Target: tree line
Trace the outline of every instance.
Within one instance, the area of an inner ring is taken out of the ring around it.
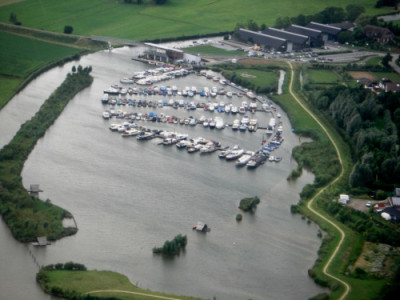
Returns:
[[[353,187],[366,187],[370,189],[379,189],[390,190],[400,184],[400,144],[399,139],[400,135],[400,94],[391,92],[376,94],[371,92],[363,87],[363,86],[353,88],[335,87],[319,93],[311,94],[309,98],[312,103],[331,118],[352,147],[355,164],[349,179],[349,184]]]

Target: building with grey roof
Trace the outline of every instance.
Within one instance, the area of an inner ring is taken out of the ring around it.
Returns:
[[[287,40],[287,52],[290,52],[294,50],[300,50],[302,49],[310,46],[310,40],[308,36],[296,33],[290,32],[280,29],[270,27],[262,31],[262,33],[272,36],[278,37]]]
[[[270,35],[241,28],[232,35],[233,39],[243,42],[247,43],[256,44],[264,49],[274,50],[276,51],[285,52],[287,49],[287,41],[286,39]]]
[[[337,38],[339,34],[342,30],[341,28],[330,25],[318,23],[316,22],[311,22],[305,27],[309,28],[319,30],[322,32],[324,42],[330,40],[337,40]]]
[[[324,42],[322,36],[322,31],[315,29],[309,28],[293,24],[286,29],[286,31],[310,37],[309,38],[310,47],[319,47],[323,46]]]

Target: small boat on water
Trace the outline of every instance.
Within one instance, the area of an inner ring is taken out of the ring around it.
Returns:
[[[234,150],[240,149],[239,148],[239,147],[240,146],[236,145],[230,148],[229,147],[224,149],[225,150],[220,151],[220,153],[218,155],[219,158],[227,158],[225,157],[229,154]]]
[[[124,77],[126,78],[122,78],[120,81],[120,83],[125,84],[133,84],[134,82],[134,80],[130,78]]]
[[[254,152],[247,152],[245,153],[239,158],[238,159],[236,162],[236,167],[241,167],[247,164],[252,157],[254,156]]]
[[[109,94],[105,93],[104,93],[101,99],[101,102],[104,104],[108,104],[109,100]]]
[[[154,138],[155,136],[154,132],[143,131],[141,132],[137,135],[137,140],[148,140]]]
[[[141,131],[134,128],[130,128],[132,129],[124,130],[126,131],[122,132],[121,136],[124,137],[128,137],[137,136],[140,132]]]
[[[228,162],[229,161],[235,160],[239,158],[244,154],[244,150],[240,148],[239,149],[233,150],[228,154],[227,154],[225,158]]]
[[[109,119],[111,116],[110,112],[106,111],[104,112],[103,113],[103,118],[105,119]]]
[[[199,222],[194,226],[193,225],[192,229],[200,232],[210,232],[211,230],[212,229],[208,227],[207,224],[201,223],[203,222]]]
[[[267,160],[267,156],[260,152],[255,155],[248,161],[246,165],[248,169],[252,169],[256,168],[262,164]]]

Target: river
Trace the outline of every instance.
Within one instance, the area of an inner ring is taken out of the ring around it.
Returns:
[[[189,154],[176,148],[158,145],[156,140],[139,142],[135,139],[123,138],[107,129],[110,123],[101,117],[104,107],[100,101],[102,90],[137,71],[154,67],[130,60],[137,50],[130,48],[122,48],[107,52],[99,52],[81,58],[80,65],[93,67],[94,83],[71,100],[62,114],[35,147],[25,164],[22,175],[24,187],[37,182],[44,191],[40,196],[70,211],[76,219],[79,229],[75,236],[62,239],[45,248],[26,247],[14,241],[5,225],[1,223],[0,240],[8,249],[1,248],[0,273],[7,281],[0,280],[1,299],[25,299],[19,293],[26,293],[30,299],[49,299],[35,284],[36,267],[30,251],[40,265],[70,261],[84,263],[89,269],[112,270],[127,275],[132,282],[142,288],[205,298],[232,299],[306,299],[323,291],[308,277],[307,272],[316,259],[321,240],[317,236],[318,226],[290,213],[290,205],[297,203],[302,187],[313,180],[313,175],[306,172],[294,183],[288,183],[285,178],[296,165],[291,158],[291,149],[300,142],[293,133],[287,117],[281,110],[285,141],[275,154],[284,157],[280,163],[268,163],[253,171],[235,168],[234,164],[219,159],[215,153],[209,155]],[[0,112],[0,146],[8,143],[20,124],[31,116],[48,96],[62,81],[75,63],[48,71],[30,84]],[[150,122],[143,125],[153,128],[166,128],[187,134],[191,137],[201,136],[220,141],[224,146],[238,144],[249,150],[258,149],[262,138],[262,130],[252,133],[234,132],[229,128],[219,131],[204,128]],[[184,253],[172,259],[166,259],[152,254],[152,247],[161,245],[180,233],[188,236],[188,244]],[[235,221],[240,198],[258,195],[261,201],[254,215],[245,213],[241,224]],[[162,83],[168,85],[204,87],[216,85],[205,77],[191,76]],[[216,116],[211,113],[161,108],[156,112],[179,116]],[[206,235],[193,232],[191,228],[198,221],[206,222],[213,230]],[[259,123],[266,126],[271,115],[264,113],[256,113]],[[226,114],[224,120],[230,122],[235,118]],[[246,99],[232,98],[232,102],[239,103]],[[146,108],[136,109],[141,112],[149,112]],[[128,111],[135,108],[123,107]]]

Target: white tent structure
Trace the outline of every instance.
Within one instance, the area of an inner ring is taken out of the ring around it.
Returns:
[[[381,212],[381,217],[388,221],[392,220],[391,219],[391,217],[388,213],[384,212],[382,214]]]

